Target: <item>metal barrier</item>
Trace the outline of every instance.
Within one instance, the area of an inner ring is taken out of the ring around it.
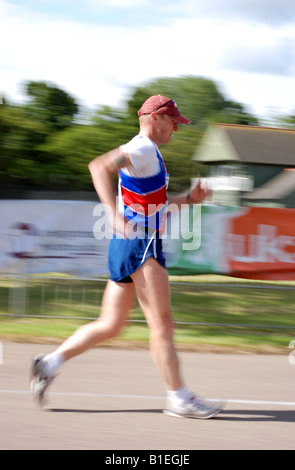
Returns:
[[[171,297],[172,311],[175,323],[179,325],[191,325],[235,328],[262,329],[295,329],[295,320],[291,313],[293,309],[293,301],[295,286],[243,283],[223,283],[175,282],[171,281]],[[0,316],[4,317],[33,318],[49,318],[72,319],[90,321],[96,319],[99,314],[102,296],[107,279],[80,278],[57,276],[15,275],[5,279],[4,285],[0,290]],[[138,305],[135,304],[128,321],[136,323],[145,323],[145,319]]]

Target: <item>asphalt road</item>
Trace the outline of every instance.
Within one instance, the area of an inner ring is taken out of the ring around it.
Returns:
[[[181,352],[180,357],[187,383],[193,391],[209,399],[219,398],[228,400],[226,408],[218,417],[208,420],[182,419],[167,417],[161,412],[165,402],[165,390],[148,351],[101,348],[93,349],[65,364],[49,390],[47,406],[42,410],[37,407],[29,391],[29,371],[31,359],[37,353],[50,352],[55,348],[50,345],[26,344],[2,342],[2,359],[0,367],[0,450],[13,450],[29,449],[34,450],[60,449],[125,451],[130,450],[176,450],[291,449],[295,449],[295,365],[290,364],[288,357],[290,350],[286,347],[286,355],[204,354],[193,352]]]

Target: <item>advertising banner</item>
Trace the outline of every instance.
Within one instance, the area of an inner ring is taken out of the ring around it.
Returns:
[[[0,223],[0,273],[16,274],[29,273],[61,272],[76,275],[85,275],[94,276],[108,274],[107,263],[107,249],[109,240],[105,237],[98,241],[93,235],[94,218],[93,213],[98,203],[73,201],[29,201],[0,201],[1,216]]]
[[[167,257],[171,273],[196,274],[212,273],[252,279],[271,280],[282,280],[295,279],[295,209],[251,207],[233,207],[211,206],[201,207],[200,228],[200,246],[195,250],[184,250],[181,239],[177,240],[167,240]]]
[[[174,212],[168,216],[165,230],[162,235],[168,270],[172,274],[221,274],[231,276],[265,280],[280,280],[295,279],[295,209],[248,207],[226,207],[210,205],[199,205]],[[82,276],[108,275],[107,252],[111,232],[103,205],[94,202],[60,201],[0,201],[0,274],[9,274],[59,272]]]

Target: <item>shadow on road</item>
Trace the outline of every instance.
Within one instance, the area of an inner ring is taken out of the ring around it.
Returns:
[[[228,410],[226,409],[214,419],[225,421],[246,421],[261,422],[265,421],[274,422],[295,422],[295,410]],[[94,409],[78,409],[56,408],[46,409],[45,411],[57,413],[64,413],[99,414],[122,413],[154,413],[158,414],[162,413],[162,409],[108,409],[104,410]]]

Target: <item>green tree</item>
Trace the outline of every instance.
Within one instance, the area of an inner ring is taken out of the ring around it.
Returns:
[[[217,117],[223,122],[223,118],[228,122],[238,123],[242,124],[257,123],[257,119],[249,114],[247,112],[241,104],[227,100],[219,90],[216,84],[211,80],[200,77],[196,77],[188,76],[189,77],[169,78],[161,78],[153,81],[142,87],[137,88],[134,92],[128,103],[128,113],[136,116],[137,111],[140,107],[142,102],[146,100],[149,96],[156,94],[160,94],[175,100],[182,113],[191,119],[193,124],[197,126],[201,129],[205,127]]]
[[[280,119],[279,122],[282,127],[285,127],[289,129],[295,129],[295,114],[291,115],[289,115]]]
[[[30,98],[30,102],[22,106],[14,106],[4,101],[0,108],[0,152],[1,156],[0,171],[2,186],[8,186],[46,188],[50,185],[52,178],[48,177],[53,173],[60,157],[43,151],[42,148],[48,137],[65,129],[72,125],[73,118],[79,109],[73,98],[58,87],[41,82],[28,82],[25,88],[27,94]]]
[[[47,135],[46,128],[42,122],[26,120],[26,114],[21,106],[20,107],[5,105],[7,106],[0,106],[0,173],[2,185],[11,186],[16,186],[32,184],[38,184],[42,185],[42,180],[40,180],[43,170],[40,165],[42,159],[42,155],[38,149],[38,145],[44,141]]]
[[[215,122],[227,124],[253,125],[259,125],[258,119],[249,113],[247,111],[242,104],[230,101],[225,100],[225,105],[222,110],[215,112],[213,111],[210,115],[208,121],[211,122]]]
[[[34,82],[32,81],[27,83],[25,87],[26,93],[30,99],[30,103],[25,108],[30,116],[37,118],[46,123],[49,132],[54,131],[58,131],[70,126],[73,122],[73,118],[78,111],[78,106],[73,97],[58,87],[44,82]]]
[[[62,183],[65,189],[93,190],[93,186],[91,180],[88,169],[88,163],[94,158],[114,148],[131,139],[138,130],[138,122],[137,128],[133,128],[130,124],[127,116],[118,109],[103,106],[98,108],[92,117],[91,122],[86,125],[78,124],[74,125],[59,132],[52,133],[47,139],[39,148],[43,152],[47,155],[47,159],[55,162],[54,166],[51,170],[51,174],[56,176],[60,174],[60,178],[55,178],[51,176],[53,187]]]
[[[192,120],[192,125],[179,127],[179,131],[174,134],[172,143],[161,148],[168,170],[172,175],[169,187],[170,192],[179,192],[187,187],[193,174],[192,165],[192,157],[208,124],[213,121],[218,122],[246,124],[258,123],[256,119],[248,113],[241,104],[226,99],[213,81],[203,78],[190,76],[177,78],[160,78],[132,90],[124,110],[105,106],[99,107],[85,123],[74,119],[79,109],[73,97],[55,85],[44,82],[28,82],[24,89],[30,101],[22,106],[12,106],[5,102],[0,107],[0,174],[2,185],[25,186],[46,189],[93,189],[88,170],[88,162],[95,157],[130,140],[139,130],[137,111],[145,100],[151,95],[160,94],[173,98],[178,105],[182,113]],[[201,174],[205,168],[200,167]]]

